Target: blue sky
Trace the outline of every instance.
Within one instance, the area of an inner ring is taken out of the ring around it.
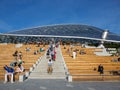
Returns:
[[[33,27],[49,25],[60,24],[85,24],[103,29],[108,29],[108,30],[117,34],[120,34],[120,0],[0,0],[0,32],[3,33],[16,30],[21,30],[25,28],[29,28]]]

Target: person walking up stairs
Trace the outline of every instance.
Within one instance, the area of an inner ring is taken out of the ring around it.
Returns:
[[[48,67],[47,72],[51,74],[53,70],[52,65],[53,63],[51,59],[48,61]]]

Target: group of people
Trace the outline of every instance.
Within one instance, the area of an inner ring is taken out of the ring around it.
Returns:
[[[13,55],[15,60],[11,62],[10,63],[9,67],[8,65],[4,65],[4,67],[3,67],[6,72],[5,75],[5,79],[4,83],[8,82],[8,77],[10,74],[11,78],[11,83],[12,83],[15,81],[13,80],[14,74],[24,72],[25,69],[24,68],[22,65],[24,62],[23,60],[22,62],[22,52],[20,52],[22,51],[18,52],[17,49]]]
[[[78,51],[80,55],[86,54],[86,52],[84,50],[74,49],[74,44],[73,46],[71,43],[70,48],[69,47],[66,51],[67,55],[68,53],[70,57],[72,54],[72,56],[74,60],[77,56]],[[66,44],[63,45],[64,49],[66,49]]]
[[[49,58],[54,61],[56,60],[56,52],[55,47],[56,49],[55,45],[51,44],[49,48],[48,49],[46,54],[47,58]]]
[[[40,53],[45,51],[44,47],[43,47],[38,50],[34,50],[34,55],[40,54]]]
[[[114,58],[110,61],[113,62],[120,62],[120,57],[116,57],[118,58]]]
[[[48,73],[52,73],[53,69],[52,67],[53,63],[53,61],[56,61],[56,52],[55,48],[58,48],[59,44],[57,42],[56,44],[52,43],[51,42],[50,46],[47,51],[46,55],[49,60],[48,63],[48,67],[47,71]]]
[[[73,50],[73,45],[70,45],[70,48],[67,49],[66,53],[69,54],[70,57],[72,52],[72,54],[73,59],[75,59],[77,55],[77,51],[75,50]],[[64,46],[64,49],[66,49],[66,44],[62,45]]]

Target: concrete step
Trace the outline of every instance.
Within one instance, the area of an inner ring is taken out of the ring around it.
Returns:
[[[52,74],[60,75],[64,75],[65,74],[62,70],[61,72],[59,71],[53,71]],[[47,75],[48,74],[47,71],[45,71],[39,72],[41,71],[37,72],[34,71],[30,74],[37,74],[41,73]]]
[[[36,73],[38,74],[35,73],[31,75],[33,76],[31,77],[35,76],[33,77],[37,76],[42,77],[63,77],[64,76],[65,78],[65,74],[63,75],[62,73],[62,75],[51,73],[53,74],[43,73]]]
[[[41,58],[40,62],[31,73],[29,77],[29,79],[66,79],[65,71],[64,66],[64,64],[61,51],[59,47],[56,51],[57,53],[56,57],[56,61],[53,61],[53,73],[52,74],[48,74],[47,71],[48,66],[47,65],[49,59],[46,58],[46,54],[45,53],[43,57],[42,55],[42,60]]]
[[[39,78],[44,79],[42,78],[46,79],[50,78],[48,79],[61,79],[59,78],[64,79],[66,78],[66,77],[65,73],[58,73],[54,72],[56,73],[53,72],[52,74],[48,74],[46,71],[45,73],[41,72],[37,73],[39,72],[35,73],[35,72],[30,75],[32,76],[29,76],[29,79],[37,78],[36,79],[38,78],[41,79]]]
[[[49,77],[51,76],[47,77],[42,77],[38,76],[38,78],[36,75],[35,77],[31,77],[28,79],[66,79],[66,77],[58,77],[60,76],[56,77],[55,76],[53,77]]]
[[[63,65],[61,66],[53,66],[53,69],[64,69]],[[35,70],[38,69],[47,69],[49,67],[45,66],[39,66],[41,67],[36,67]]]
[[[48,70],[46,69],[41,69],[43,70],[39,69],[41,70],[36,70],[32,71],[32,73],[37,72],[44,72]],[[64,70],[60,70],[56,69],[57,70],[53,69],[53,72],[57,72],[55,73],[59,72],[63,72],[64,74]]]

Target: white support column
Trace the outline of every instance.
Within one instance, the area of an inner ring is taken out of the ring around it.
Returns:
[[[104,48],[104,46],[103,43],[104,45],[104,40],[106,40],[108,34],[108,30],[105,30],[102,35],[102,37],[101,44],[97,47],[100,48]]]

